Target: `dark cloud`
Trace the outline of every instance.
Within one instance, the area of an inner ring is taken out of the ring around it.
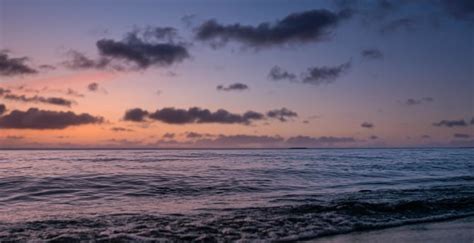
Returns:
[[[361,125],[361,127],[370,129],[375,127],[374,124],[367,122],[363,122]]]
[[[172,42],[169,39],[168,42],[156,42],[164,38],[171,38],[171,35],[176,31],[174,29],[160,28],[156,28],[153,30],[147,29],[142,37],[140,37],[137,32],[128,33],[126,37],[121,41],[117,41],[109,39],[105,39],[99,40],[96,44],[101,57],[124,61],[128,63],[134,64],[137,69],[145,69],[151,66],[168,66],[172,64],[181,62],[190,57],[185,44]],[[155,38],[150,38],[151,35]]]
[[[441,0],[441,2],[443,6],[447,12],[449,14],[457,19],[469,21],[473,21],[474,19],[474,1],[470,0]]]
[[[45,97],[34,95],[36,96],[28,97],[24,95],[19,95],[8,93],[3,95],[0,94],[0,97],[6,100],[21,102],[30,103],[41,103],[45,104],[62,106],[69,107],[73,104],[76,103],[72,100],[70,100],[59,97]]]
[[[434,101],[435,100],[431,97],[424,97],[420,99],[416,99],[410,98],[405,101],[404,104],[409,106],[418,105],[425,103],[429,103]]]
[[[98,59],[93,59],[88,57],[82,53],[73,50],[68,52],[69,59],[63,63],[66,67],[73,69],[109,69],[121,71],[126,70],[146,69],[152,66],[167,66],[181,62],[190,57],[188,52],[186,43],[179,41],[176,29],[169,27],[151,27],[141,30],[135,30],[126,34],[122,40],[102,39],[95,42],[99,53]]]
[[[473,117],[470,122],[471,125],[474,125],[474,117]]]
[[[271,118],[274,118],[280,120],[281,122],[285,122],[289,119],[296,117],[298,117],[298,115],[297,113],[286,108],[282,108],[280,109],[276,109],[268,111],[266,115]]]
[[[460,138],[464,139],[472,137],[468,134],[456,133],[452,136],[455,138]]]
[[[21,57],[17,58],[9,57],[8,53],[5,51],[0,51],[0,75],[5,76],[14,76],[19,75],[34,74],[38,72],[38,71],[31,67],[27,64],[28,58],[26,57]]]
[[[351,62],[350,61],[334,67],[329,67],[325,66],[321,67],[312,67],[308,68],[307,72],[302,75],[302,82],[305,83],[315,85],[326,84],[331,83],[337,78],[347,71],[350,67],[351,66]]]
[[[361,55],[365,58],[370,59],[379,59],[383,58],[383,54],[380,50],[373,48],[371,49],[365,49],[361,51]]]
[[[218,85],[216,88],[217,90],[222,91],[240,91],[247,90],[249,89],[248,85],[241,83],[234,83],[232,84],[231,84],[226,87],[222,85]]]
[[[165,133],[163,136],[163,138],[166,138],[171,139],[175,137],[175,134],[173,133]]]
[[[99,87],[98,83],[93,82],[93,83],[88,84],[87,89],[92,92],[94,92],[98,90],[99,88]]]
[[[462,119],[458,120],[441,120],[440,122],[434,123],[433,124],[434,126],[443,127],[443,126],[446,127],[464,127],[468,125],[466,121]]]
[[[182,109],[178,109],[170,107],[161,109],[154,112],[149,115],[150,119],[156,120],[171,124],[201,123],[215,123],[232,124],[236,123],[241,124],[245,124],[247,125],[256,120],[260,120],[264,119],[264,115],[253,111],[248,111],[242,114],[237,114],[231,113],[223,109],[220,109],[214,112],[207,109],[202,109],[197,107],[189,108],[188,110]]]
[[[422,135],[421,138],[424,139],[429,139],[432,137],[429,135]]]
[[[472,0],[438,0],[420,1],[398,0],[357,1],[349,0],[335,0],[334,2],[338,9],[348,10],[361,19],[364,24],[369,25],[375,25],[381,33],[393,32],[401,29],[410,30],[414,30],[418,24],[431,23],[433,19],[438,22],[449,17],[455,20],[467,21],[472,23],[474,20],[474,4]],[[423,13],[416,15],[409,15],[410,11],[403,11],[409,9],[423,9]]]
[[[289,44],[296,44],[310,42],[317,42],[325,40],[332,34],[335,27],[344,19],[351,15],[347,11],[336,13],[322,9],[320,10],[311,10],[303,12],[290,14],[281,20],[279,20],[274,23],[264,22],[256,26],[242,25],[238,23],[230,25],[224,25],[219,23],[215,20],[208,20],[196,28],[196,38],[201,41],[205,41],[210,42],[213,47],[217,47],[225,45],[228,41],[234,41],[242,43],[243,45],[255,48],[261,48]]]
[[[420,5],[411,7],[427,9],[431,8],[424,3],[433,3],[436,1],[414,1],[394,0],[361,1],[341,0],[335,0],[336,6],[340,9],[351,11],[355,16],[359,17],[363,24],[368,26],[375,25],[380,33],[384,34],[397,31],[401,29],[413,30],[418,23],[422,20],[420,16],[413,16],[407,15],[403,12],[399,11],[407,5]]]
[[[15,129],[63,129],[72,126],[101,123],[103,122],[103,118],[90,115],[86,113],[78,114],[71,112],[60,112],[56,111],[40,110],[36,108],[31,108],[26,111],[13,110],[8,114],[0,117],[0,128]]]
[[[123,120],[139,122],[144,121],[148,119],[159,121],[170,124],[179,124],[202,123],[211,123],[234,124],[241,124],[248,125],[253,121],[266,119],[264,115],[260,113],[252,111],[248,111],[242,114],[231,113],[223,109],[212,112],[210,110],[194,107],[187,109],[179,109],[171,107],[167,107],[152,113],[138,108],[127,110]]]
[[[274,66],[270,71],[268,75],[268,79],[275,81],[286,80],[314,85],[327,84],[334,82],[334,81],[348,70],[351,66],[351,61],[346,62],[337,66],[330,67],[326,66],[318,67],[311,67],[307,68],[306,72],[300,74],[302,80],[298,80],[296,75],[285,70],[278,66]]]
[[[285,70],[278,66],[274,66],[270,71],[268,75],[268,77],[270,80],[277,81],[283,80],[296,81],[297,77],[296,75]]]
[[[319,138],[306,136],[295,136],[297,137],[292,137],[288,139],[286,141],[288,145],[293,146],[312,147],[325,146],[329,146],[339,144],[352,143],[357,141],[354,138],[350,137],[328,137],[324,136]]]
[[[135,130],[126,128],[120,127],[113,127],[109,130],[116,132],[132,132]]]
[[[5,114],[6,108],[6,106],[4,104],[0,104],[0,117],[4,112]]]
[[[146,111],[139,108],[135,108],[133,109],[127,110],[125,114],[123,119],[126,121],[141,122],[145,120],[149,113]]]

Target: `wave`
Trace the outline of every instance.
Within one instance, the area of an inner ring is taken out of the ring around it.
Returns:
[[[162,240],[181,241],[224,241],[247,240],[290,241],[312,239],[329,235],[384,228],[416,223],[437,221],[472,216],[474,215],[474,195],[473,188],[458,185],[457,187],[445,187],[425,189],[401,190],[383,190],[336,195],[330,200],[324,199],[296,205],[288,205],[221,209],[203,209],[190,214],[113,214],[82,218],[59,218],[37,221],[10,223],[0,223],[0,241],[41,240],[59,242],[65,242],[91,240],[96,241],[158,241]]]

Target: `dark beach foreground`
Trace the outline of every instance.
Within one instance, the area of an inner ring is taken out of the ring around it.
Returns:
[[[472,217],[474,213],[474,149],[305,149],[301,150],[120,150],[0,151],[0,241],[106,242],[115,241],[283,241],[313,240],[341,242],[472,242]]]
[[[455,242],[460,243],[470,243],[474,242],[474,217],[465,218],[449,221],[430,223],[423,223],[403,226],[379,230],[360,232],[324,237],[317,240],[312,240],[312,242],[319,243],[343,243],[347,242],[360,243],[368,242],[385,243],[396,242],[413,243],[426,242],[449,243]]]

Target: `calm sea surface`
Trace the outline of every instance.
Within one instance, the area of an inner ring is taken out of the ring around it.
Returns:
[[[93,239],[99,241],[196,240],[213,241],[248,239],[279,240],[311,239],[325,235],[401,225],[411,223],[449,219],[474,215],[474,149],[309,149],[302,150],[114,150],[0,151],[0,240],[43,240],[72,241]]]

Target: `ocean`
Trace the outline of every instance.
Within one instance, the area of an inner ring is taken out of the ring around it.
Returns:
[[[240,240],[287,241],[316,239],[323,236],[391,227],[424,222],[439,221],[474,216],[474,149],[316,149],[220,150],[0,150],[0,241],[22,241],[26,240],[66,242],[83,241],[234,241]]]

